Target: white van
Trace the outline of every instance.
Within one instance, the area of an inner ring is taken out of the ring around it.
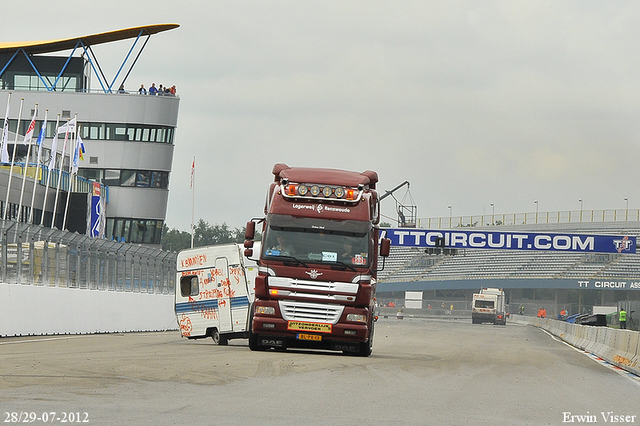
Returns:
[[[254,300],[254,281],[258,271],[257,263],[245,257],[243,244],[229,244],[186,249],[177,254],[177,273],[175,297],[175,312],[182,336],[192,339],[211,337],[215,344],[225,345],[230,338],[248,338],[250,307]]]

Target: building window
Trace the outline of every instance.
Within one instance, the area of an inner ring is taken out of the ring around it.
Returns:
[[[173,128],[165,126],[158,126],[154,127],[146,125],[93,123],[80,123],[81,132],[80,134],[83,139],[92,140],[119,140],[145,142],[150,142],[173,143]],[[49,137],[53,137],[53,130],[51,133]]]
[[[78,169],[78,175],[88,179],[96,181],[108,186],[119,186],[149,188],[167,189],[169,181],[169,173],[161,171],[150,171],[126,170],[87,168]]]
[[[140,171],[137,173],[136,186],[139,187],[149,187],[150,185],[151,176],[151,172],[149,171]]]
[[[109,186],[119,186],[120,184],[120,170],[110,169],[105,170],[105,171],[103,184]]]
[[[124,186],[126,187],[131,186],[135,186],[136,182],[136,172],[131,170],[121,170],[121,175],[120,186]]]
[[[152,174],[151,185],[154,188],[167,188],[168,186],[168,173],[166,172],[153,172]]]
[[[129,219],[115,218],[107,218],[107,237],[113,240],[133,243],[152,244],[161,244],[163,220],[157,220]]]
[[[101,169],[79,169],[78,172],[78,176],[79,176],[98,182],[102,183],[103,181],[103,175],[104,171]]]

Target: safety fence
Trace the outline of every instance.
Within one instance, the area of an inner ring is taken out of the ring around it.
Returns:
[[[106,240],[14,221],[0,221],[0,279],[1,283],[113,291],[164,294],[174,293],[177,254],[151,247]]]

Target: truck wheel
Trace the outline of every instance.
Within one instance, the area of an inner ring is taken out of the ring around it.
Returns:
[[[368,357],[372,352],[373,343],[374,331],[373,320],[371,323],[371,328],[370,335],[368,341],[369,342],[362,343],[360,344],[360,348],[358,354],[359,356]]]
[[[211,335],[213,341],[215,345],[227,345],[228,341],[227,337],[222,336],[218,330],[219,329],[214,329]]]
[[[249,347],[251,351],[264,351],[268,349],[268,347],[260,346],[258,342],[259,336],[252,332],[253,312],[254,312],[253,305],[250,306],[251,311],[249,321],[249,334],[248,332]]]

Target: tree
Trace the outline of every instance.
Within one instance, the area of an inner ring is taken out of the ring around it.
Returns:
[[[168,226],[165,223],[163,227],[162,246],[162,250],[175,251],[179,251],[190,247],[191,241],[191,235],[187,232],[181,231],[174,229],[169,230]]]
[[[245,235],[245,227],[231,229],[225,222],[221,225],[211,225],[204,220],[200,219],[194,229],[194,247],[199,247],[211,245],[216,245],[228,243],[243,243]],[[180,231],[176,229],[169,230],[165,223],[163,230],[163,235],[162,242],[163,250],[178,251],[191,247],[191,234],[188,232]],[[256,233],[256,241],[260,241],[260,234]]]

